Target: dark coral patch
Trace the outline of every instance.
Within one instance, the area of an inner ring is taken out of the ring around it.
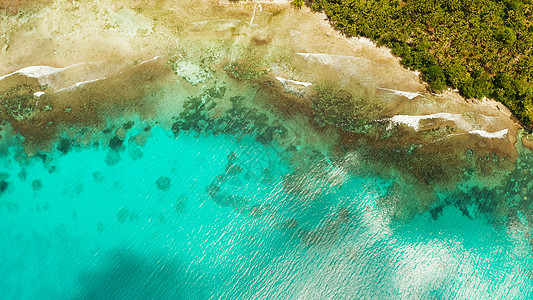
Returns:
[[[171,129],[175,136],[177,137],[179,134],[181,130],[181,124],[180,122],[176,122],[172,125]]]
[[[109,151],[106,156],[105,159],[105,161],[108,166],[112,166],[117,164],[120,162],[121,156],[120,158],[120,153],[116,151]]]
[[[9,185],[9,183],[7,181],[3,180],[1,181],[0,182],[0,194],[5,192],[7,189]]]
[[[122,223],[127,220],[131,216],[131,212],[127,208],[123,207],[121,208],[120,208],[116,215],[117,221],[120,223]]]
[[[26,170],[25,169],[21,169],[19,173],[17,175],[18,177],[21,181],[25,181],[27,177],[28,174]]]
[[[72,147],[72,143],[71,140],[64,138],[62,139],[61,139],[57,147],[57,148],[62,154],[66,154],[70,151]]]
[[[49,166],[47,169],[48,173],[50,174],[57,173],[58,171],[56,166]]]
[[[170,178],[165,176],[162,176],[158,178],[155,183],[157,188],[160,190],[164,191],[169,189],[171,184],[171,182]]]
[[[442,214],[444,209],[444,206],[442,205],[440,205],[430,210],[430,214],[433,219],[433,220],[437,220]]]
[[[128,152],[129,156],[134,160],[138,160],[142,158],[143,157],[143,153],[140,149],[136,148],[130,148],[130,150]]]
[[[123,140],[118,137],[119,136],[115,136],[110,140],[109,145],[109,147],[113,150],[118,151],[122,148],[123,144]]]
[[[113,130],[113,128],[111,127],[109,127],[102,131],[103,134],[108,134],[112,132]]]
[[[47,155],[42,153],[38,153],[34,156],[39,158],[41,159],[43,163],[45,163],[47,159]]]
[[[104,178],[102,174],[98,171],[95,172],[94,171],[92,175],[94,179],[94,180],[99,183],[103,182]]]
[[[133,121],[129,121],[125,123],[124,123],[122,127],[123,129],[128,130],[132,128],[135,123]]]
[[[43,186],[41,181],[37,179],[35,179],[34,181],[33,179],[32,185],[32,189],[35,191],[37,191],[41,189],[42,187]]]

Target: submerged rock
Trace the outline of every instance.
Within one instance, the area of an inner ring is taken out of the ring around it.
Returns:
[[[155,182],[156,187],[160,190],[165,191],[169,189],[170,189],[171,183],[171,182],[170,178],[165,176],[160,176]]]
[[[127,134],[126,130],[122,127],[121,127],[115,131],[115,135],[117,136],[114,136],[119,138],[117,139],[124,140],[126,138],[126,134]]]
[[[350,212],[347,208],[340,208],[337,214],[337,218],[339,222],[344,223],[348,223],[350,220],[351,219]]]
[[[108,152],[105,158],[105,161],[108,166],[110,166],[118,164],[118,161],[119,163],[121,158],[119,152],[112,150]]]
[[[0,182],[0,194],[4,193],[7,189],[9,185],[8,181],[2,180]]]
[[[174,205],[173,204],[174,209],[177,213],[181,213],[185,212],[186,204],[187,200],[188,202],[188,196],[185,194],[183,194],[178,196]]]
[[[57,167],[52,165],[50,166],[49,167],[48,165],[47,170],[49,174],[57,173],[58,171]]]
[[[110,141],[109,143],[109,147],[113,150],[117,151],[121,150],[121,149],[123,145],[123,140],[119,138],[119,137],[115,135]]]
[[[250,217],[258,219],[259,218],[263,217],[267,212],[271,212],[271,205],[269,204],[257,204],[259,205],[254,205],[250,207],[248,213]]]
[[[70,139],[64,138],[62,139],[61,139],[57,146],[57,148],[62,154],[66,154],[70,151],[72,147],[72,143]]]
[[[46,163],[47,158],[48,160],[48,155],[42,153],[41,153],[34,154],[36,155],[34,156],[39,158],[44,162],[42,163]]]
[[[123,129],[128,130],[132,128],[135,123],[134,121],[129,121],[125,123],[124,123],[122,127]]]
[[[28,173],[27,173],[26,169],[21,169],[21,170],[17,175],[18,177],[21,181],[25,181],[27,177]]]
[[[116,215],[117,221],[120,223],[124,223],[122,222],[126,221],[129,217],[130,219],[131,213],[128,208],[123,207],[121,208],[120,208]]]
[[[37,191],[41,189],[42,187],[43,186],[41,181],[37,179],[34,179],[32,183],[32,187],[33,191]]]
[[[280,223],[276,223],[275,226],[280,229],[283,230],[295,229],[298,228],[299,224],[296,218],[290,218]]]
[[[128,154],[132,159],[133,160],[138,160],[142,158],[143,157],[143,153],[140,149],[136,148],[131,148],[128,150]]]
[[[99,183],[103,182],[104,178],[104,176],[98,171],[92,173],[92,176],[95,181]]]
[[[242,196],[225,193],[219,193],[214,196],[210,198],[217,204],[223,207],[227,207],[238,208],[244,207],[247,203],[247,199],[246,198]]]
[[[178,136],[181,130],[181,124],[180,122],[176,122],[172,125],[171,129],[173,133],[175,136],[176,137]]]
[[[226,169],[226,174],[230,175],[231,176],[237,175],[243,171],[243,170],[239,165],[228,162],[225,169]]]

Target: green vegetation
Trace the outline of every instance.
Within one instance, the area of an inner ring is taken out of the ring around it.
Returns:
[[[296,6],[297,7],[302,7],[304,4],[304,0],[292,0],[292,4]]]
[[[409,0],[405,1],[393,0],[312,0],[306,3],[317,11],[324,11],[336,28],[351,36],[364,36],[391,48],[394,54],[398,55],[405,66],[421,71],[424,80],[428,82],[432,91],[439,92],[449,86],[458,89],[463,96],[469,98],[491,97],[505,104],[522,121],[525,126],[531,128],[533,119],[533,56],[531,52],[533,48],[533,0]]]

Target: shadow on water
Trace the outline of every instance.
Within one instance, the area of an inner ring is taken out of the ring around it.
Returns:
[[[73,299],[205,299],[209,297],[204,293],[207,289],[198,282],[199,275],[195,277],[187,267],[173,260],[167,258],[145,257],[125,249],[121,249],[107,253],[101,264],[97,269],[85,270],[79,273],[79,290]]]

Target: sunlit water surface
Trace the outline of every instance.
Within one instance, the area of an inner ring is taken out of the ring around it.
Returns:
[[[145,146],[138,146],[131,140],[145,126],[139,120],[123,141],[111,149],[104,142],[86,147],[71,146],[26,160],[17,159],[20,149],[14,146],[1,158],[3,190],[0,196],[0,268],[2,275],[0,294],[2,299],[49,299],[72,298],[95,299],[198,299],[217,298],[240,299],[285,299],[301,297],[306,299],[357,298],[396,299],[533,298],[529,246],[520,235],[490,224],[481,213],[470,219],[454,207],[447,207],[436,221],[428,212],[406,223],[394,223],[376,204],[376,200],[385,194],[391,182],[375,177],[358,177],[337,169],[332,164],[326,179],[317,177],[314,191],[294,195],[286,190],[283,179],[293,170],[275,143],[262,144],[251,138],[239,138],[229,135],[198,135],[193,132],[176,135],[157,126],[152,128]]]

